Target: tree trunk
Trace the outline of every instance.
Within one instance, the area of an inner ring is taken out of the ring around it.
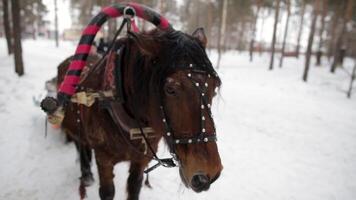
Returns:
[[[259,48],[259,53],[260,57],[262,55],[262,51],[266,51],[265,50],[264,40],[262,40],[263,37],[261,36],[265,33],[263,32],[264,30],[265,20],[266,16],[265,18],[263,14],[264,12],[264,10],[262,10],[262,20],[261,25],[260,29],[261,28],[260,32],[261,44],[264,44],[263,45],[263,46],[261,45]]]
[[[325,27],[325,19],[327,12],[327,1],[325,0],[323,0],[321,1],[322,5],[322,14],[320,22],[321,26],[319,30],[319,42],[317,54],[316,53],[317,59],[316,66],[320,66],[321,64],[321,60],[323,53],[322,49],[323,43],[323,35]]]
[[[280,0],[276,0],[276,6],[275,11],[276,9],[275,13],[273,34],[271,48],[271,58],[269,68],[269,70],[273,70],[274,58],[275,51],[276,35],[278,22],[280,6]]]
[[[238,33],[239,37],[238,39],[237,48],[240,52],[244,50],[245,50],[244,43],[246,41],[245,38],[246,29],[245,28],[246,23],[246,19],[245,17],[241,17],[238,28]]]
[[[212,48],[211,42],[208,42],[212,40],[212,34],[211,34],[213,22],[213,3],[211,2],[208,3],[207,24],[207,28],[206,32],[208,40],[207,48],[210,49]]]
[[[58,9],[57,4],[57,0],[54,0],[55,16],[55,20],[54,18],[55,22],[55,43],[57,48],[59,45],[59,40],[58,25],[58,15],[57,13]]]
[[[336,35],[336,31],[338,26],[339,19],[341,14],[342,2],[339,6],[340,8],[335,11],[335,13],[332,18],[332,22],[330,28],[329,26],[330,37],[329,35],[328,52],[327,54],[328,60],[330,60],[333,54],[335,45],[336,44],[335,40]]]
[[[342,25],[341,32],[338,37],[337,39],[336,46],[334,50],[334,57],[333,62],[330,69],[330,72],[333,73],[336,71],[336,67],[341,64],[342,64],[343,52],[342,52],[344,49],[343,45],[345,45],[345,41],[347,24],[351,18],[352,17],[353,7],[354,0],[348,0],[347,5],[348,6],[344,7],[345,11],[346,11],[344,17]]]
[[[279,67],[282,67],[283,63],[285,49],[287,36],[289,24],[290,14],[290,0],[287,0],[287,16],[285,28],[284,34],[282,47],[281,54],[280,58]]]
[[[219,68],[220,64],[222,49],[222,44],[225,40],[226,21],[227,15],[227,8],[228,0],[223,0],[222,10],[221,15],[221,20],[219,24],[219,28],[218,41],[218,55],[217,68]]]
[[[350,82],[349,89],[347,93],[347,97],[350,98],[351,98],[352,91],[353,87],[353,83],[356,77],[356,58],[354,58],[354,65],[353,70],[351,76]]]
[[[258,19],[261,5],[260,2],[257,2],[257,8],[254,21],[254,25],[252,34],[252,38],[250,42],[249,52],[250,58],[250,62],[254,61],[253,60],[253,56],[254,46],[256,34],[257,24]]]
[[[8,53],[9,55],[13,53],[13,49],[11,35],[10,23],[9,14],[9,7],[8,0],[3,0],[3,20],[5,36],[6,37]]]
[[[304,23],[304,19],[305,9],[306,5],[305,0],[302,0],[302,4],[300,16],[301,17],[300,22],[298,35],[297,40],[296,52],[297,58],[299,58],[300,50],[300,44],[301,38],[303,31]]]
[[[319,11],[320,1],[321,0],[315,0],[314,5],[313,16],[310,30],[306,55],[305,67],[303,75],[303,81],[305,81],[306,82],[308,78],[308,74],[310,66],[310,62],[312,51],[313,42],[314,38],[316,23]]]
[[[13,24],[13,28],[14,46],[14,50],[15,68],[15,72],[20,76],[22,76],[24,74],[24,70],[22,56],[21,36],[20,14],[20,9],[19,0],[12,0],[11,8],[12,14]]]

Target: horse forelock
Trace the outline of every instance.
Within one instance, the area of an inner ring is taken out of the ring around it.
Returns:
[[[152,37],[154,41],[157,41],[157,47],[155,48],[160,48],[158,55],[152,56],[151,69],[152,67],[152,76],[156,76],[163,79],[167,77],[170,73],[181,69],[188,68],[189,64],[194,64],[195,68],[199,70],[204,71],[212,75],[216,74],[216,72],[206,53],[205,49],[201,43],[197,39],[192,36],[182,32],[173,30],[171,31],[163,31],[156,29],[152,31],[144,34]],[[152,83],[157,86],[161,86],[163,85],[155,83]],[[220,79],[217,77],[218,81],[220,85]]]
[[[156,29],[147,32],[136,34],[137,37],[141,37],[142,41],[149,40],[154,42],[154,47],[156,50],[154,55],[146,55],[140,51],[138,46],[135,42],[135,40],[128,39],[126,45],[127,56],[125,56],[125,63],[131,63],[130,65],[125,64],[125,68],[131,68],[133,69],[125,69],[131,71],[130,75],[123,78],[129,78],[133,85],[131,93],[134,97],[130,100],[134,100],[136,105],[146,106],[149,95],[153,95],[157,98],[161,98],[161,93],[165,80],[171,73],[188,68],[189,64],[194,64],[195,68],[199,70],[204,71],[216,78],[219,86],[221,83],[219,77],[215,76],[216,72],[206,53],[205,49],[201,43],[197,39],[192,36],[182,32],[173,30],[169,31],[163,31]]]

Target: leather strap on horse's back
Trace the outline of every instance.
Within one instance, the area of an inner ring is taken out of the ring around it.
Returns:
[[[109,90],[116,89],[115,86],[115,75],[114,71],[116,67],[115,61],[117,56],[116,53],[115,47],[114,49],[109,52],[106,59],[106,64],[104,74],[103,85],[102,89],[105,90]]]
[[[120,48],[116,50],[115,67],[113,71],[115,79],[116,96],[120,103],[124,103],[125,99],[124,95],[123,78],[123,62],[125,46],[121,46]]]
[[[114,47],[108,55],[105,69],[104,76],[103,90],[111,90],[115,91],[115,96],[116,100],[122,103],[124,102],[123,81],[122,66],[123,68],[123,58],[124,54],[125,46],[123,43],[117,42]]]

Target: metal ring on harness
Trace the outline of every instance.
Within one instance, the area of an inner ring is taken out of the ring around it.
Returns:
[[[123,12],[123,17],[127,19],[132,19],[136,16],[136,12],[135,9],[130,6],[126,6]],[[128,13],[131,12],[133,13]]]

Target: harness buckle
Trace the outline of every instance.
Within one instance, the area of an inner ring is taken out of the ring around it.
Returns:
[[[132,20],[130,19],[132,19],[136,16],[136,12],[134,8],[130,6],[126,6],[124,9],[123,13],[123,17],[126,19]]]

